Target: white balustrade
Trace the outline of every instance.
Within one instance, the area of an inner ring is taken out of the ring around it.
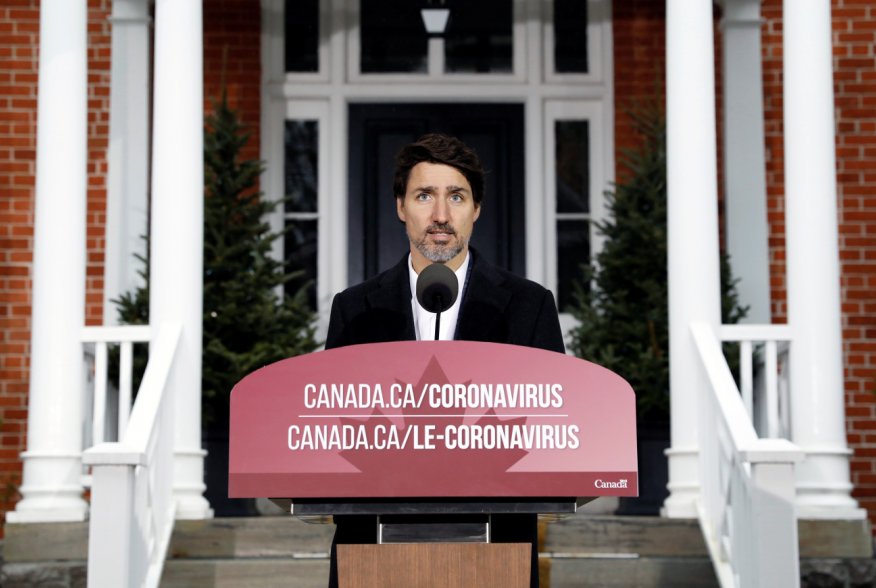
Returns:
[[[125,429],[129,419],[132,402],[133,362],[133,344],[138,343],[149,343],[151,330],[149,326],[133,326],[113,327],[86,327],[82,329],[81,341],[86,345],[86,362],[91,364],[92,381],[91,386],[90,443],[86,442],[85,447],[109,441],[106,429],[108,406],[118,406],[116,415],[118,438]],[[109,382],[108,369],[109,345],[119,344],[119,379],[117,383]],[[119,394],[117,399],[111,398],[112,383]],[[93,344],[93,354],[89,349]]]
[[[120,441],[99,443],[83,453],[83,463],[92,467],[93,476],[88,561],[88,587],[116,586],[158,587],[174,521],[175,505],[173,491],[174,398],[167,388],[168,376],[176,358],[181,329],[179,325],[165,324],[158,328],[150,347],[150,357],[127,426],[120,429]],[[90,328],[85,337],[97,343],[97,356],[106,354],[99,349],[110,341],[118,341],[120,334],[129,343],[149,333],[149,327]],[[131,371],[130,358],[126,361],[128,377]]]
[[[720,328],[719,337],[722,342],[732,342],[739,343],[740,360],[739,387],[745,408],[757,431],[761,436],[769,438],[789,438],[790,422],[790,413],[788,393],[788,346],[792,336],[790,326],[779,324],[777,325],[724,325]]]
[[[762,439],[758,437],[721,349],[719,337],[707,323],[693,322],[691,330],[705,376],[711,385],[699,395],[701,499],[698,508],[699,521],[722,588],[799,587],[799,559],[795,505],[795,465],[805,456],[797,446],[784,439]],[[787,333],[748,326],[722,328],[721,337],[749,342],[749,358],[751,341],[766,340],[772,342],[773,351],[766,354],[775,357],[775,342],[785,337]]]

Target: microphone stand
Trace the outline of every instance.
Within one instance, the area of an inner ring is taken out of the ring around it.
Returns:
[[[435,337],[434,338],[437,342],[439,339],[439,334],[441,313],[441,309],[443,305],[442,296],[439,294],[435,296],[438,300],[438,311],[436,315]]]

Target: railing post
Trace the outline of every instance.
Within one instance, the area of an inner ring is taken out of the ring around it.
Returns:
[[[753,543],[750,547],[755,560],[750,577],[758,582],[759,586],[774,588],[797,588],[800,584],[797,521],[794,505],[795,492],[794,483],[794,463],[751,463],[751,472],[753,487],[751,519],[754,525],[748,538]]]
[[[88,559],[90,563],[100,561],[102,565],[88,565],[87,580],[88,588],[100,588],[112,586],[131,586],[131,568],[134,557],[132,553],[136,541],[133,527],[134,475],[134,465],[94,465],[92,472],[93,479],[92,494],[92,507],[89,528]]]

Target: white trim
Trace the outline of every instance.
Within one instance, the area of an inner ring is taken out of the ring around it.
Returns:
[[[724,135],[723,180],[725,189],[724,222],[726,248],[735,276],[739,281],[737,286],[740,302],[749,308],[749,313],[740,321],[747,323],[766,323],[771,321],[769,255],[766,192],[766,178],[761,50],[760,0],[733,0],[727,2],[721,24],[723,32],[723,111]]]
[[[144,0],[118,0],[113,3],[113,15],[108,19],[112,24],[112,48],[110,112],[110,142],[107,154],[108,158],[103,308],[103,324],[118,324],[118,309],[113,301],[143,285],[139,264],[134,262],[135,255],[146,257],[146,236],[148,223],[149,111],[150,30],[152,21],[148,14],[148,2]]]
[[[285,52],[284,43],[285,38],[284,21],[284,0],[261,0],[262,40],[262,83],[277,83],[285,79],[284,64],[284,56]]]
[[[541,38],[542,32],[540,7],[537,2],[528,3],[529,11],[527,15],[527,64],[529,76],[529,94],[525,100],[525,130],[524,128],[526,172],[526,193],[525,197],[526,219],[525,227],[526,243],[526,277],[539,283],[545,283],[547,272],[543,262],[545,253],[544,234],[544,204],[540,197],[544,172],[543,167],[538,164],[544,147],[543,140],[544,100],[536,93],[540,90],[541,68]]]
[[[406,79],[395,79],[394,83],[376,81],[367,83],[340,85],[269,84],[268,89],[272,96],[285,99],[325,97],[331,91],[337,91],[345,98],[360,101],[394,101],[401,100],[424,101],[449,100],[520,102],[530,96],[559,99],[600,99],[606,95],[607,89],[598,85],[518,83],[496,81],[493,77],[473,79],[463,82],[454,79],[450,82],[433,84],[429,81],[411,76]]]

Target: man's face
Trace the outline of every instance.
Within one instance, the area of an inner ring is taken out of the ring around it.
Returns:
[[[480,215],[480,207],[475,204],[470,184],[459,170],[447,165],[421,162],[411,169],[404,198],[396,198],[398,216],[406,226],[406,231],[411,244],[411,251],[414,269],[418,272],[432,262],[445,263],[452,269],[457,269],[465,258],[474,223]]]

